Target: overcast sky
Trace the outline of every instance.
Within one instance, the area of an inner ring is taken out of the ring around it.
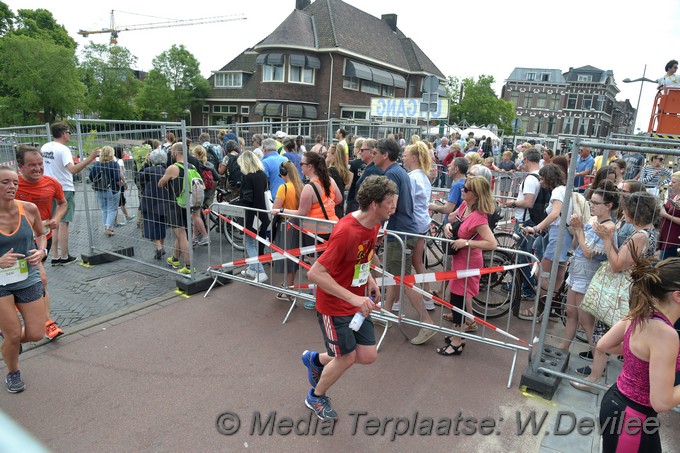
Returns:
[[[454,1],[448,0],[345,0],[351,4],[377,17],[390,13],[398,14],[397,25],[406,36],[412,38],[446,76],[473,77],[483,74],[492,75],[496,81],[494,87],[499,95],[504,81],[515,67],[552,68],[566,71],[571,67],[590,65],[606,70],[612,70],[619,89],[618,100],[628,99],[635,108],[641,83],[624,84],[623,78],[640,78],[647,63],[647,78],[655,80],[664,75],[664,65],[671,59],[680,59],[680,0],[658,0],[649,3],[630,0],[572,0],[568,2],[549,2],[537,0]],[[12,10],[45,8],[50,11],[82,47],[90,40],[99,43],[108,42],[109,35],[101,34],[84,38],[76,33],[79,29],[95,30],[109,27],[111,6],[115,8],[115,18],[117,26],[144,24],[161,20],[186,19],[242,14],[248,20],[161,29],[121,32],[117,41],[138,57],[138,69],[151,70],[153,58],[174,44],[183,44],[199,60],[204,77],[222,67],[245,49],[254,45],[265,37],[295,9],[295,0],[210,1],[206,0],[153,2],[119,0],[115,2],[24,0],[4,0]],[[656,84],[644,83],[636,127],[646,130],[656,89]],[[353,27],[351,23],[338,26]]]

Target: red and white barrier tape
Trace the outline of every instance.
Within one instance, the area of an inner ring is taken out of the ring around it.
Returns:
[[[227,268],[259,263],[266,263],[281,260],[286,258],[283,254],[276,252],[275,253],[260,255],[256,257],[246,258],[237,260],[219,265],[210,266],[214,269]],[[286,250],[290,255],[297,256],[309,255],[322,252],[327,248],[327,244],[319,244],[300,248]]]

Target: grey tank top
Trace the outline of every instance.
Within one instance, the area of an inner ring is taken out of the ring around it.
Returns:
[[[29,250],[36,249],[34,238],[34,233],[24,210],[23,205],[20,201],[14,200],[18,207],[20,220],[18,228],[12,232],[0,231],[0,256],[3,255],[13,248],[15,253],[19,253],[28,256]],[[40,278],[39,268],[28,265],[29,270],[28,276],[25,280],[5,285],[0,285],[0,288],[7,290],[15,290],[27,288],[39,282]]]

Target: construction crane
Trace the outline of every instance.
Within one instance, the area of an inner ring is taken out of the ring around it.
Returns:
[[[114,10],[111,10],[110,23],[110,27],[99,30],[80,30],[76,32],[84,37],[87,37],[92,34],[110,33],[110,44],[117,44],[117,40],[119,32],[124,31],[131,31],[185,26],[241,20],[246,20],[246,16],[240,15],[220,16],[194,19],[176,20],[126,26],[115,26]]]

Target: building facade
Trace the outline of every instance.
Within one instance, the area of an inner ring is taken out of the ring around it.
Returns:
[[[571,68],[564,73],[557,69],[515,68],[502,89],[502,98],[512,102],[521,121],[523,135],[541,137],[559,137],[559,140],[568,141],[577,136],[586,137],[596,140],[603,140],[611,133],[617,132],[624,128],[628,116],[634,113],[629,101],[618,102],[615,97],[619,92],[611,70],[602,70],[589,65],[577,68]]]
[[[314,120],[345,119],[349,121],[371,120],[371,98],[420,98],[424,90],[424,79],[434,74],[440,81],[439,91],[443,93],[444,76],[428,56],[397,27],[397,15],[389,14],[376,18],[340,0],[296,0],[294,11],[263,40],[243,52],[208,78],[211,90],[200,111],[192,111],[192,125],[221,126],[233,123],[264,122],[279,123],[283,121],[304,123]],[[413,121],[402,118],[398,121]]]

